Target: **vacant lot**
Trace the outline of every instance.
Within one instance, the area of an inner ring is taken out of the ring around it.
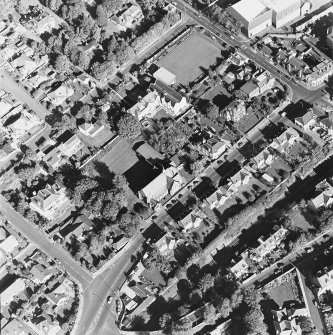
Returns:
[[[221,50],[216,46],[208,38],[198,34],[194,34],[182,43],[161,60],[160,65],[176,75],[178,81],[183,84],[186,85],[194,80],[203,73],[203,70],[207,69],[215,62],[216,58],[220,56]]]

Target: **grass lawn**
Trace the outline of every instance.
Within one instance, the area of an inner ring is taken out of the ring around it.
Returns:
[[[221,54],[221,50],[210,40],[202,35],[198,34],[194,34],[182,43],[161,60],[159,65],[165,68],[176,75],[178,81],[185,85],[193,81],[202,74],[204,69],[208,69]]]
[[[161,284],[161,285],[165,285],[165,281],[162,276],[160,272],[156,269],[150,270],[145,269],[142,274],[142,276],[151,281],[155,283],[154,284],[158,286]]]
[[[279,306],[283,306],[284,302],[295,300],[297,299],[294,294],[292,288],[291,283],[288,281],[274,288],[268,292],[271,299],[272,298]]]
[[[128,142],[123,139],[119,139],[119,140],[112,144],[112,148],[101,158],[101,161],[106,164],[109,169],[113,172],[118,174],[122,174],[131,168],[134,164],[138,162],[137,154],[132,149]]]
[[[307,231],[314,228],[314,227],[309,224],[309,223],[304,217],[298,210],[295,210],[290,213],[290,218],[292,221],[294,226],[298,227],[304,231]]]

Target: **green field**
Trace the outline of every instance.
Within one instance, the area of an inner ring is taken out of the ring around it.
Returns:
[[[208,69],[216,60],[221,54],[221,50],[211,41],[205,36],[198,34],[194,34],[178,46],[159,62],[160,65],[176,75],[177,81],[185,85],[193,81],[202,74],[204,69]]]

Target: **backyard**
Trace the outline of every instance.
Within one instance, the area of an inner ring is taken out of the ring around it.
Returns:
[[[198,33],[191,36],[182,43],[161,60],[159,65],[165,68],[176,75],[177,79],[181,84],[186,85],[194,81],[206,70],[213,64],[215,63],[217,57],[221,56],[221,50],[211,41],[206,37]]]

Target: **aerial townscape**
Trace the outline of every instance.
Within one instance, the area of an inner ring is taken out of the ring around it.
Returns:
[[[0,0],[0,271],[1,335],[333,335],[333,1],[325,0]]]

